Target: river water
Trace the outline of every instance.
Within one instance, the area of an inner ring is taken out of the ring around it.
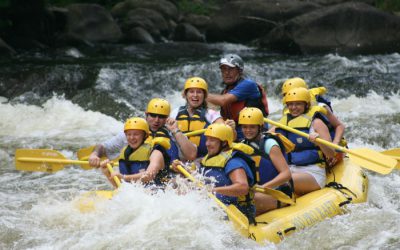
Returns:
[[[277,120],[282,109],[279,97],[280,84],[289,77],[301,76],[312,86],[327,86],[336,115],[346,124],[346,136],[351,148],[367,147],[378,151],[400,147],[400,54],[364,56],[341,56],[333,54],[313,56],[290,56],[270,53],[241,45],[225,44],[163,44],[165,45],[112,47],[58,50],[46,53],[28,53],[13,59],[0,61],[0,207],[0,249],[225,249],[265,249],[254,242],[240,237],[230,226],[219,219],[224,215],[202,191],[194,191],[182,197],[169,190],[151,196],[139,186],[124,184],[113,201],[100,202],[93,213],[81,213],[76,206],[77,198],[87,191],[110,189],[104,177],[96,170],[84,170],[77,166],[70,166],[54,174],[15,171],[14,156],[16,148],[51,148],[59,151],[68,158],[75,159],[77,150],[108,138],[122,129],[124,119],[133,115],[142,115],[146,104],[152,97],[164,97],[176,107],[184,103],[181,92],[185,79],[192,76],[201,76],[207,80],[213,93],[222,89],[217,60],[221,54],[230,52],[239,53],[245,60],[245,72],[267,88],[271,119]],[[400,249],[400,174],[396,169],[386,177],[369,171],[370,186],[368,203],[348,206],[349,213],[329,219],[295,234],[277,245],[267,244],[266,249]]]

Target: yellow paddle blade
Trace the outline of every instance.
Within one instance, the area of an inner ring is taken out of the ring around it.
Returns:
[[[96,191],[91,191],[84,194],[78,199],[77,200],[75,204],[76,208],[78,208],[80,212],[85,213],[95,211],[96,207],[96,203],[102,201],[111,199],[115,193],[115,191],[107,190],[100,190]]]
[[[392,158],[396,160],[397,160],[397,162],[396,169],[400,169],[400,148],[395,148],[387,150],[381,152],[381,153],[391,157]]]
[[[277,200],[278,200],[284,203],[292,205],[295,204],[295,201],[290,197],[284,193],[278,190],[268,188],[258,187],[253,187],[254,191],[266,194],[271,196]]]
[[[77,155],[77,156],[79,160],[88,160],[90,155],[93,151],[95,149],[95,145],[94,145],[84,148],[78,150]]]
[[[71,165],[75,164],[78,165],[85,166],[84,169],[90,169],[93,167],[90,167],[88,161],[83,161],[66,159],[64,155],[57,151],[50,149],[16,149],[15,159],[16,169],[26,171],[35,171],[53,173],[63,169],[65,165]]]
[[[46,162],[47,158],[62,160],[66,159],[62,154],[57,151],[49,149],[17,149],[15,155],[15,161],[16,169],[24,171],[33,171],[53,173],[63,169],[65,164],[59,163],[54,163]],[[30,157],[33,160],[29,160]]]
[[[350,160],[355,161],[353,162],[367,169],[377,172],[381,174],[389,174],[397,164],[396,160],[391,158],[376,151],[366,148],[362,148],[358,149],[353,149],[351,150],[352,154],[349,154]]]

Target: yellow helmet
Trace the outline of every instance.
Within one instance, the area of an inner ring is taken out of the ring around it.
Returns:
[[[205,93],[208,93],[208,85],[206,81],[202,78],[198,77],[192,77],[188,79],[187,79],[184,86],[184,91],[185,91],[190,88],[197,88],[201,89],[205,91]]]
[[[214,123],[207,127],[207,128],[204,134],[206,136],[217,138],[222,141],[227,141],[229,147],[230,149],[233,145],[233,131],[231,127],[222,123]]]
[[[295,101],[303,101],[309,104],[311,99],[310,96],[309,91],[305,88],[294,88],[287,93],[284,99],[285,99],[285,103]]]
[[[137,117],[127,119],[124,125],[124,131],[131,130],[141,130],[145,132],[147,137],[148,134],[149,136],[149,126],[145,119]]]
[[[283,83],[282,88],[282,96],[285,96],[291,89],[296,88],[300,88],[300,87],[308,89],[308,87],[306,83],[302,78],[297,77],[288,79]]]
[[[150,113],[164,115],[169,116],[170,114],[170,105],[168,101],[164,99],[159,98],[155,98],[151,100],[150,101],[147,106],[146,113]]]
[[[239,116],[238,124],[241,125],[245,124],[250,125],[263,125],[264,123],[264,119],[262,111],[260,109],[253,107],[246,107],[240,111]]]

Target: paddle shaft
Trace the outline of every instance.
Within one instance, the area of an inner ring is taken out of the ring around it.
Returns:
[[[290,198],[289,196],[282,192],[278,190],[268,188],[258,187],[254,187],[253,190],[257,192],[263,193],[269,195],[278,200],[284,203],[289,204],[295,204],[295,201]]]
[[[18,157],[17,160],[23,162],[28,162],[49,163],[68,164],[87,165],[89,165],[89,162],[87,161],[76,160],[64,159],[57,159],[45,158],[27,157]]]
[[[118,177],[116,176],[113,177],[113,178],[117,186],[118,189],[121,185],[121,183]],[[113,166],[112,168],[111,164],[107,164],[107,169],[109,170],[110,174],[114,173]]]
[[[370,161],[378,165],[381,165],[381,163],[356,152],[353,151],[346,148],[327,141],[320,138],[316,138],[316,142],[318,142],[329,147],[336,149],[342,152],[347,152],[345,153],[351,154],[365,160]],[[298,130],[282,124],[278,122],[273,121],[267,118],[264,118],[264,121],[293,133],[297,134],[306,138],[310,138],[308,134]]]
[[[248,225],[247,225],[240,220],[235,214],[231,212],[225,204],[219,200],[216,196],[211,193],[208,193],[208,196],[212,198],[229,216],[229,217],[234,219],[242,228],[248,228]],[[177,167],[180,172],[187,178],[193,182],[196,183],[197,186],[201,187],[205,186],[203,184],[198,181],[185,169],[180,165],[177,166]]]

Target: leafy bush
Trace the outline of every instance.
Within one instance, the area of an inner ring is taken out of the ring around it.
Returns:
[[[377,8],[379,8],[383,10],[388,11],[399,12],[400,10],[400,0],[376,0],[375,4]]]

